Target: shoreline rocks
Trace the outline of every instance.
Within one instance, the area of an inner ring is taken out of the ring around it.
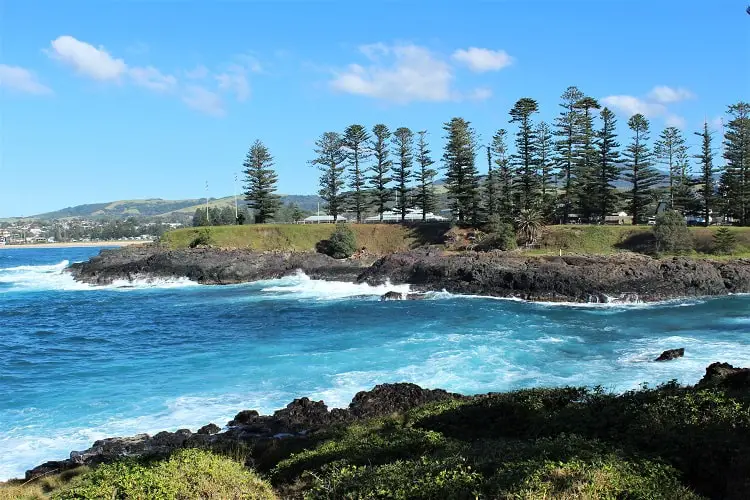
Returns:
[[[625,253],[606,256],[527,256],[500,252],[478,253],[474,252],[448,253],[429,248],[387,255],[374,262],[358,259],[337,260],[318,253],[266,252],[205,248],[169,250],[154,245],[105,250],[88,261],[71,265],[69,271],[77,281],[105,286],[119,280],[186,277],[201,284],[231,284],[283,277],[301,271],[314,279],[367,283],[371,285],[409,284],[418,292],[447,291],[452,293],[517,298],[531,301],[613,303],[650,302],[689,297],[725,295],[732,293],[750,293],[750,259],[719,261],[681,257],[661,260],[642,255]],[[400,299],[421,299],[421,293],[412,293]],[[388,292],[383,299],[395,299],[396,292]]]
[[[115,437],[98,440],[85,451],[72,451],[68,459],[46,462],[27,471],[24,477],[27,481],[45,474],[62,471],[85,465],[97,465],[125,457],[165,456],[177,449],[188,447],[232,448],[240,444],[248,445],[254,450],[252,458],[257,465],[262,465],[265,451],[272,453],[274,449],[272,443],[280,439],[310,439],[320,432],[363,419],[389,415],[398,411],[404,411],[429,402],[453,399],[466,399],[470,397],[437,389],[424,389],[417,385],[409,383],[379,384],[371,390],[357,393],[348,408],[329,410],[324,401],[313,401],[306,397],[295,399],[284,408],[276,411],[271,415],[261,415],[255,410],[241,410],[227,425],[227,430],[222,432],[217,424],[207,424],[194,433],[187,429],[181,429],[174,432],[160,432],[154,435],[142,434],[126,437]]]

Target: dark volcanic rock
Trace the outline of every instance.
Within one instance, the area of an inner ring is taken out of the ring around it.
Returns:
[[[273,252],[262,253],[243,250],[227,250],[207,248],[168,250],[155,245],[125,247],[113,250],[105,250],[88,261],[71,265],[69,269],[76,280],[99,285],[111,284],[114,280],[124,280],[185,277],[202,284],[229,284],[282,277],[301,270],[314,279],[353,281],[366,263],[356,260],[337,260],[322,254],[312,253]]]
[[[724,295],[728,293],[750,292],[750,260],[716,261],[678,257],[661,260],[642,255],[625,253],[608,256],[527,257],[520,254],[466,252],[455,254],[447,254],[434,251],[415,250],[383,257],[360,275],[358,281],[373,284],[396,283],[408,283],[418,289],[437,291],[444,289],[453,293],[516,297],[528,300],[587,302],[651,301],[693,296]]]
[[[708,366],[705,375],[697,384],[700,387],[722,387],[734,389],[750,389],[750,368],[736,368],[727,363],[720,363],[716,362]]]
[[[440,390],[423,389],[413,384],[402,383],[378,385],[371,391],[364,391],[357,394],[348,409],[334,409],[330,411],[323,401],[314,401],[307,398],[296,399],[272,415],[260,415],[256,410],[243,410],[229,423],[230,429],[222,433],[214,423],[203,426],[196,435],[186,429],[170,432],[161,432],[153,436],[142,434],[129,437],[117,437],[96,441],[91,448],[81,452],[72,451],[68,460],[47,462],[26,472],[26,480],[54,471],[60,471],[83,465],[94,465],[112,461],[125,456],[163,456],[179,448],[190,447],[235,449],[238,443],[250,444],[255,453],[250,459],[259,463],[264,461],[263,453],[277,453],[278,447],[272,442],[282,439],[306,439],[317,432],[337,425],[350,423],[358,419],[387,415],[397,411],[404,411],[428,402],[451,398],[462,398],[466,397]]]
[[[400,293],[395,291],[388,291],[388,292],[381,296],[381,300],[385,301],[392,300],[402,300],[404,295]]]
[[[356,394],[349,406],[349,413],[358,418],[366,418],[383,415],[387,415],[395,412],[402,411],[430,402],[449,399],[457,399],[466,397],[461,395],[447,392],[441,389],[431,390],[422,388],[416,384],[406,383],[377,385],[372,391],[362,391]]]
[[[197,432],[197,434],[206,435],[211,435],[216,434],[221,431],[221,428],[217,425],[213,423],[210,423],[200,428]]]
[[[659,357],[654,360],[658,362],[673,360],[684,356],[684,348],[679,348],[677,349],[670,349],[663,352]]]

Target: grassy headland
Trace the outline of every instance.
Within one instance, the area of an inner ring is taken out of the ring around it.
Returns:
[[[566,253],[585,254],[610,254],[623,251],[646,252],[653,243],[652,226],[619,226],[568,225],[564,226],[547,226],[542,232],[536,248],[527,251],[536,254],[556,254],[561,250]],[[258,251],[314,251],[317,243],[329,237],[335,228],[332,224],[295,225],[291,224],[269,224],[265,225],[219,226],[208,228],[213,246],[224,248],[240,248]],[[393,224],[349,224],[356,234],[358,246],[376,254],[384,254],[406,250],[425,244],[443,244],[443,236],[449,227],[445,224],[429,224],[413,226],[404,226]],[[162,238],[162,242],[171,248],[187,248],[206,228],[185,228],[168,232]],[[718,228],[690,227],[694,239],[696,255],[711,255],[713,248],[713,236]],[[730,228],[737,238],[737,245],[733,256],[750,256],[750,227]]]

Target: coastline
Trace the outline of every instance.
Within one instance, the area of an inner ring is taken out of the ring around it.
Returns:
[[[149,242],[142,241],[120,240],[114,241],[103,241],[81,242],[44,243],[25,244],[17,245],[0,245],[0,250],[7,249],[16,249],[63,248],[74,248],[79,247],[83,248],[92,247],[118,247],[142,245],[148,244]]]

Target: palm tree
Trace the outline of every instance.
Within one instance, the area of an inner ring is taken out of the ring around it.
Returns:
[[[534,207],[526,209],[522,209],[515,220],[517,232],[522,235],[525,242],[528,246],[534,244],[543,226],[543,216],[540,210]]]

